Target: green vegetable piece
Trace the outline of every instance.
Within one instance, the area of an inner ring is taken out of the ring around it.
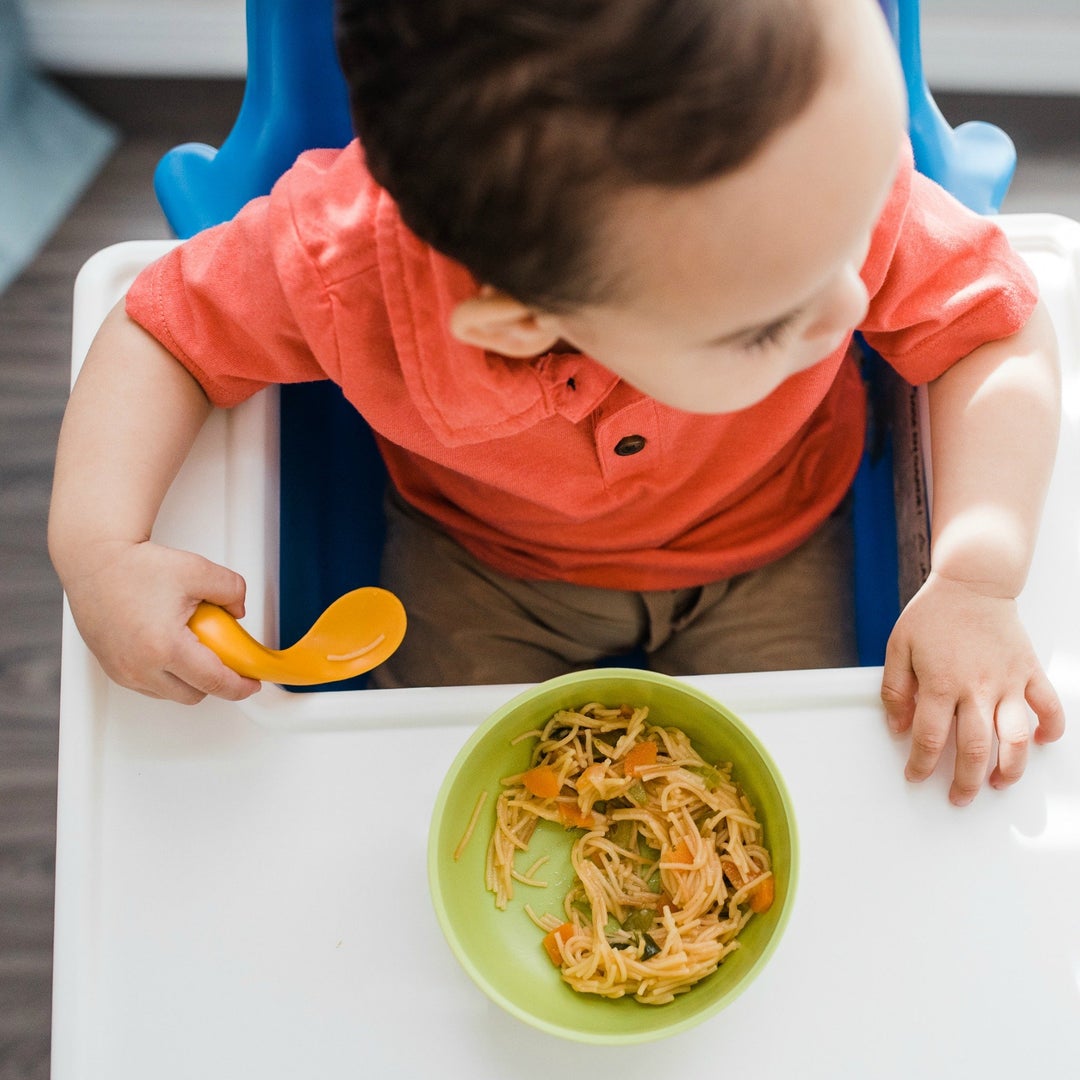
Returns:
[[[626,795],[632,802],[639,806],[644,805],[648,800],[648,794],[642,782],[637,779],[627,790]]]
[[[628,820],[621,820],[616,823],[609,836],[613,844],[624,849],[629,849],[630,845],[633,841],[635,826],[633,822]]]
[[[643,836],[639,839],[638,850],[639,854],[644,858],[650,861],[656,861],[660,858],[660,853],[659,849],[653,847],[647,843]]]
[[[591,923],[593,918],[593,911],[588,901],[582,897],[571,902],[571,907],[582,915],[587,923]],[[604,928],[605,937],[609,937],[620,932],[623,928],[613,914],[609,913]]]
[[[652,937],[647,932],[641,936],[644,943],[644,949],[642,955],[642,960],[647,960],[658,954],[661,950]]]
[[[622,927],[625,931],[638,932],[650,930],[656,918],[656,912],[648,908],[640,908],[631,912],[623,922]]]
[[[687,771],[700,776],[704,781],[708,789],[712,790],[720,785],[722,778],[719,772],[711,766],[707,765],[700,766],[686,766]]]

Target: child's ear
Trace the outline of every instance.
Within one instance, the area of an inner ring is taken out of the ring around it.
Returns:
[[[489,286],[483,286],[477,295],[458,303],[450,315],[450,331],[457,339],[467,344],[507,356],[525,358],[538,356],[550,351],[559,340],[560,335],[554,319]]]

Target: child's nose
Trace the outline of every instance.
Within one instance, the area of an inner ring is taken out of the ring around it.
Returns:
[[[849,331],[862,320],[868,309],[868,293],[856,266],[848,264],[836,277],[824,295],[817,313],[804,332],[807,339],[831,337]]]

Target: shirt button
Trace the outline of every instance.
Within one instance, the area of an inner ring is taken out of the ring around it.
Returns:
[[[641,451],[645,446],[647,441],[645,437],[638,434],[623,436],[614,447],[615,454],[622,456],[628,456],[633,455]]]

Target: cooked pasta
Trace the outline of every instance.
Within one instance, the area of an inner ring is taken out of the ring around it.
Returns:
[[[485,865],[486,883],[500,909],[506,907],[517,883],[539,887],[536,861],[523,874],[515,868],[515,855],[526,850],[541,818],[583,831],[573,843],[571,858],[576,877],[563,901],[563,915],[538,915],[526,904],[526,913],[546,935],[542,942],[567,983],[577,991],[615,998],[629,995],[646,1004],[665,1004],[710,973],[738,946],[737,935],[755,913],[766,911],[774,899],[771,863],[753,807],[732,779],[730,763],[712,766],[699,756],[682,730],[647,724],[648,708],[594,704],[556,713],[537,734],[529,770],[503,779]]]
[[[488,790],[482,789],[477,799],[463,835],[453,853],[453,860],[458,861],[461,857],[473,834],[481,812],[488,796]]]

